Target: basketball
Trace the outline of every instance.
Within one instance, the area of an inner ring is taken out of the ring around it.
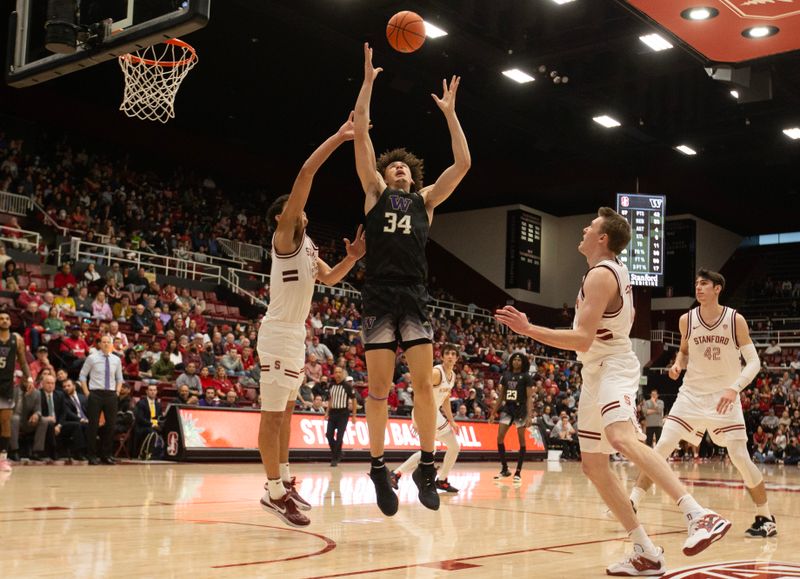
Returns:
[[[419,49],[424,43],[426,36],[425,28],[423,19],[416,13],[409,11],[401,11],[392,16],[387,25],[386,33],[389,44],[396,50],[402,53],[410,53]]]

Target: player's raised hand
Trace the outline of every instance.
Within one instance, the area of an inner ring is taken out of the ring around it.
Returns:
[[[365,80],[372,82],[378,75],[383,69],[379,67],[378,68],[374,68],[372,61],[373,50],[368,43],[364,43],[364,70]]]
[[[522,335],[528,328],[529,324],[527,316],[512,306],[505,306],[504,308],[496,310],[495,315],[495,319],[499,322],[507,326],[513,331]]]
[[[362,258],[366,252],[366,244],[365,233],[362,225],[359,225],[353,243],[348,238],[344,238],[344,240],[347,256],[357,260]]]
[[[455,75],[451,79],[449,86],[446,79],[442,79],[443,89],[443,94],[441,98],[432,93],[431,95],[437,105],[445,115],[455,112],[455,105],[457,89],[460,83],[460,77]]]
[[[719,401],[717,406],[717,410],[718,414],[724,414],[728,412],[732,409],[737,397],[739,396],[739,393],[735,390],[731,388],[726,388],[723,393]]]
[[[337,136],[344,141],[349,141],[354,139],[354,111],[351,111],[347,120],[337,131]]]
[[[670,368],[668,373],[669,377],[673,380],[677,380],[679,377],[682,371],[682,369],[676,361]]]

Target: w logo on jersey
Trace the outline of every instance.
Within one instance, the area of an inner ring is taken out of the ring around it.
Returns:
[[[402,197],[397,195],[390,195],[389,197],[392,208],[396,211],[408,212],[410,206],[412,201],[411,198]]]
[[[376,320],[376,316],[369,316],[364,319],[364,325],[367,330],[368,330],[372,329]]]

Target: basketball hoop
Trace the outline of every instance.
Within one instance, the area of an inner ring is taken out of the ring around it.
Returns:
[[[184,41],[177,39],[170,39],[129,54],[122,55],[118,59],[125,78],[125,88],[123,100],[120,108],[127,116],[166,123],[169,119],[174,118],[174,98],[184,78],[195,65],[198,59],[195,49]]]

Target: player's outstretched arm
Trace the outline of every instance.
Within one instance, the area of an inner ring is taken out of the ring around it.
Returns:
[[[449,197],[464,177],[471,166],[471,157],[466,138],[455,111],[456,94],[460,83],[460,77],[453,75],[449,85],[443,78],[443,95],[440,99],[435,93],[431,95],[445,117],[451,137],[451,143],[454,160],[453,164],[442,173],[433,185],[423,189],[421,193],[425,199],[426,208],[430,212]]]
[[[615,275],[606,268],[595,268],[590,271],[584,282],[584,292],[585,298],[581,306],[579,322],[576,328],[568,330],[556,330],[534,325],[528,322],[527,316],[510,305],[496,311],[495,318],[515,332],[532,338],[544,344],[557,348],[583,352],[590,348],[602,321],[602,317],[608,306],[617,294],[617,283]]]
[[[670,368],[669,373],[669,377],[673,380],[677,380],[679,377],[682,371],[686,369],[688,364],[688,344],[687,340],[688,328],[688,314],[683,314],[679,320],[679,327],[681,335],[680,347],[674,363]]]
[[[364,79],[355,106],[354,128],[355,136],[355,156],[357,173],[367,199],[365,205],[365,214],[369,211],[385,188],[385,182],[376,169],[376,158],[372,142],[369,135],[370,121],[370,104],[373,84],[375,79],[383,69],[372,67],[372,50],[366,42],[364,48]]]
[[[365,255],[366,249],[366,243],[364,229],[360,224],[353,242],[346,238],[344,240],[346,251],[346,256],[337,264],[332,268],[323,260],[317,257],[318,270],[317,279],[326,285],[333,286],[343,279],[356,263],[360,259]]]

